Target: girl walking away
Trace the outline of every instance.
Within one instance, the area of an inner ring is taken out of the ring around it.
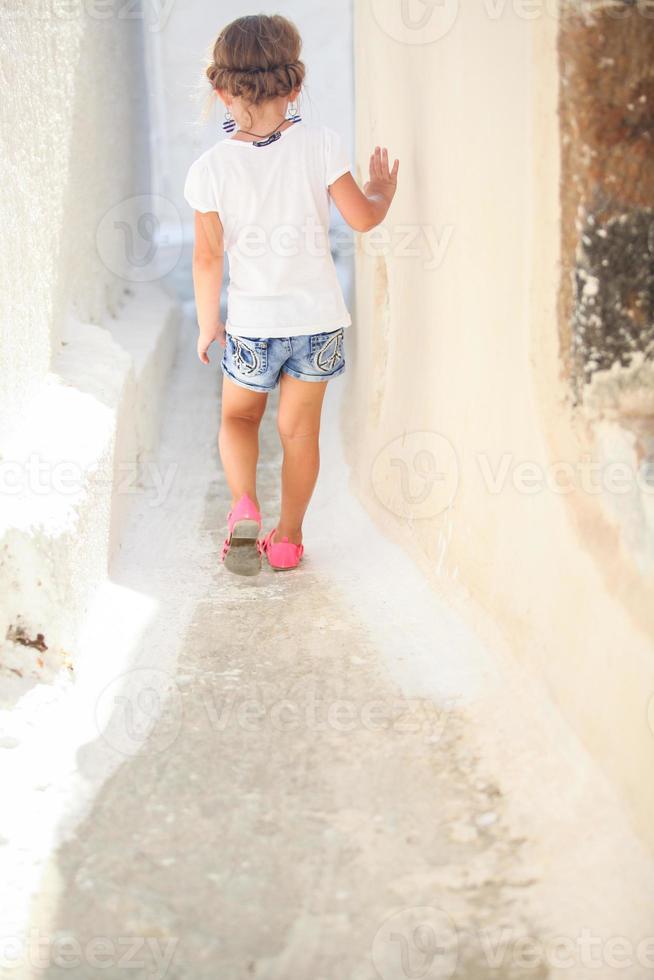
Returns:
[[[377,145],[369,160],[370,179],[361,191],[350,172],[349,159],[340,135],[329,127],[304,123],[297,109],[305,75],[299,30],[283,16],[241,16],[220,31],[206,75],[225,108],[224,128],[228,135],[197,158],[188,169],[183,195],[195,212],[193,275],[199,331],[198,357],[209,365],[208,349],[215,340],[224,348],[221,364],[223,379],[219,450],[232,498],[222,559],[229,571],[246,576],[259,572],[263,554],[275,570],[297,568],[304,552],[302,525],[318,476],[321,409],[328,381],[345,372],[345,331],[352,323],[338,280],[328,239],[330,198],[353,230],[366,233],[384,220],[396,191],[399,160],[389,171],[388,150]],[[280,383],[277,423],[283,449],[281,512],[275,527],[263,536],[256,480],[260,426],[268,394]],[[226,323],[220,321],[220,300],[225,251],[230,259]]]

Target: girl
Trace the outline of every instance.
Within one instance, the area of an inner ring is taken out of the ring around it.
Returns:
[[[361,192],[352,175],[344,145],[336,130],[302,122],[296,105],[305,77],[299,30],[282,15],[238,17],[218,35],[206,76],[226,109],[224,127],[231,135],[215,144],[189,166],[183,194],[196,213],[193,276],[199,329],[198,354],[203,364],[209,364],[208,350],[215,339],[222,345],[223,388],[219,450],[233,500],[221,559],[230,571],[247,576],[259,572],[263,553],[273,569],[296,568],[303,554],[302,523],[318,477],[321,410],[327,382],[345,371],[344,331],[352,322],[341,291],[329,245],[330,195],[346,222],[356,231],[366,232],[384,220],[396,191],[399,160],[389,172],[387,149],[377,146],[370,159],[370,179]],[[261,519],[256,488],[258,433],[268,394],[281,383],[277,421],[283,450],[281,514],[275,527],[260,541]],[[220,320],[220,300],[225,250],[229,257],[228,311],[225,325]]]

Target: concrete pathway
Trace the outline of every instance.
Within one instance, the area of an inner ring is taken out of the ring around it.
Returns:
[[[405,555],[379,535],[347,488],[347,474],[340,455],[338,417],[346,376],[328,391],[321,481],[306,531],[306,561],[293,573],[264,572],[255,580],[234,580],[217,563],[228,502],[215,444],[219,405],[218,352],[213,352],[214,383],[194,355],[194,325],[184,325],[153,482],[135,498],[133,520],[108,587],[91,616],[75,689],[69,695],[68,769],[51,780],[52,845],[37,860],[38,882],[24,926],[22,960],[1,975],[45,978],[151,976],[182,980],[446,980],[654,977],[654,950],[637,944],[654,933],[652,861],[635,839],[612,792],[548,703],[502,652],[485,649],[469,622],[428,589]],[[276,513],[279,458],[272,397],[264,433],[261,492],[267,528]],[[61,711],[45,721],[39,739],[61,737]],[[330,532],[337,523],[349,529],[346,549]]]

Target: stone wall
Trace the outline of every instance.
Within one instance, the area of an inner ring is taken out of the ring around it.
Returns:
[[[574,393],[583,398],[582,389],[598,371],[630,366],[638,353],[651,360],[654,354],[654,13],[642,3],[604,6],[597,4],[577,11],[574,5],[564,7],[559,38],[561,157],[562,272],[560,322],[563,355],[567,357]]]
[[[561,187],[561,276],[559,311],[562,362],[568,378],[571,402],[580,409],[576,424],[589,426],[587,435],[592,451],[605,467],[620,463],[626,476],[624,492],[605,495],[604,506],[616,516],[624,546],[641,574],[654,575],[654,26],[654,9],[647,3],[593,4],[568,4],[563,8],[559,44],[562,182]]]

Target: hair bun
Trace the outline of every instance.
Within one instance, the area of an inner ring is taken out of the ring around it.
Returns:
[[[304,81],[306,70],[300,58],[302,41],[295,25],[283,16],[254,15],[239,18],[228,25],[220,32],[213,49],[213,60],[205,71],[213,89],[225,90],[233,97],[241,98],[249,105],[256,105],[274,98],[285,97],[301,87]]]

